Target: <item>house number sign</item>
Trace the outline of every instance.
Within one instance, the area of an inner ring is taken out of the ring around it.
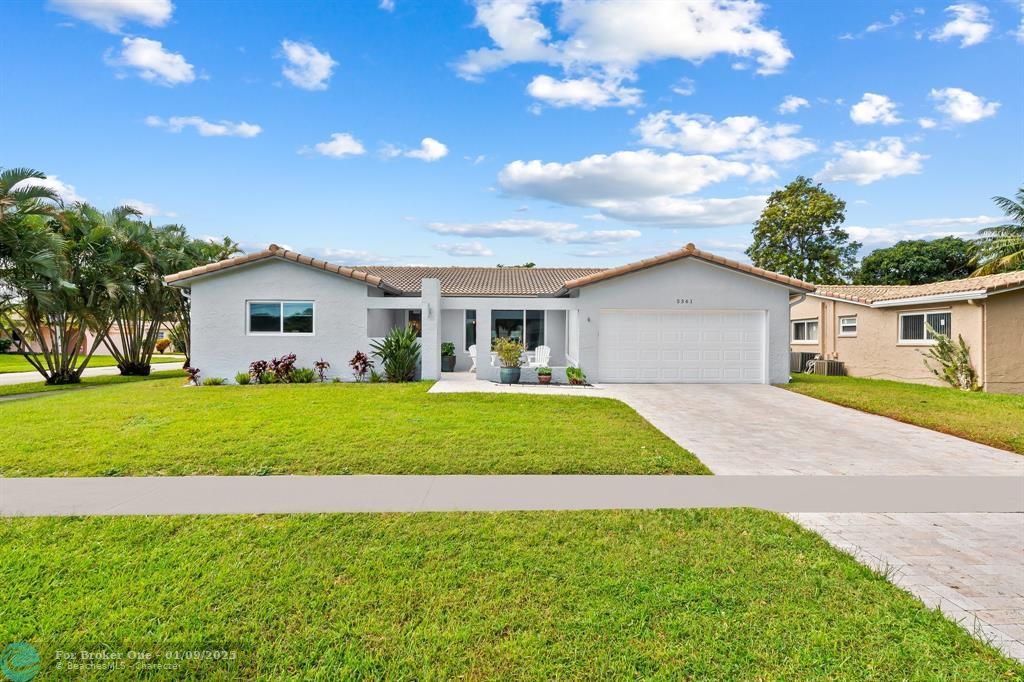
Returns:
[[[676,301],[677,305],[692,305],[694,301],[692,298],[677,298]]]

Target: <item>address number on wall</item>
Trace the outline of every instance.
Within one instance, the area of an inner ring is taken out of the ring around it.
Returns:
[[[677,298],[675,302],[679,305],[692,305],[694,301],[692,298]]]

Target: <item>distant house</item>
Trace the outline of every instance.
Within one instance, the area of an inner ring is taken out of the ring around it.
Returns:
[[[973,364],[988,392],[1024,393],[1024,271],[920,285],[898,286],[822,285],[792,306],[790,318],[790,351],[816,354],[844,361],[848,375],[881,378],[923,383],[938,383],[923,363],[922,352],[935,341],[928,327],[954,338],[961,334],[970,347]]]

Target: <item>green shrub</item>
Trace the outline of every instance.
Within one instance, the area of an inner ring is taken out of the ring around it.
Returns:
[[[235,382],[240,385],[245,385],[249,384],[251,379],[250,375],[246,372],[240,372],[235,374]]]
[[[290,383],[298,383],[303,384],[312,383],[316,377],[316,371],[312,368],[297,368],[292,370],[290,377]]]
[[[493,349],[496,353],[502,367],[509,368],[517,368],[522,366],[522,355],[524,348],[522,344],[512,339],[499,337],[494,340],[493,345]]]
[[[0,338],[0,353],[4,353],[8,352],[13,343],[11,339],[5,338]]]
[[[570,384],[576,385],[585,384],[586,382],[586,376],[582,369],[578,367],[566,367],[566,377]]]
[[[936,331],[928,324],[927,330],[936,340],[936,344],[925,353],[924,364],[937,378],[963,391],[976,391],[981,389],[977,373],[970,360],[970,350],[962,336],[958,335],[958,342],[954,343],[949,337]],[[929,360],[935,361],[939,367],[933,367]]]
[[[264,384],[275,384],[280,382],[277,376],[274,372],[268,370],[263,372],[260,376],[259,383]]]
[[[537,376],[552,376],[552,371],[550,367],[539,367],[537,370]]]
[[[413,380],[421,351],[417,335],[416,328],[410,325],[404,328],[394,327],[381,341],[371,343],[373,354],[381,359],[381,365],[388,382],[405,382]]]
[[[441,345],[441,356],[455,356],[455,344],[452,342],[443,342]]]
[[[217,386],[225,384],[225,379],[221,377],[208,377],[202,380],[202,386]]]
[[[380,383],[383,381],[383,377],[380,373],[373,369],[371,369],[369,375],[369,383]]]

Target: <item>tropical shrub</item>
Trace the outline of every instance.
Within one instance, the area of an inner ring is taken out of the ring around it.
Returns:
[[[326,374],[330,367],[330,363],[322,358],[314,363],[314,368],[318,376],[320,382],[323,383],[326,381]]]
[[[373,354],[380,358],[384,374],[389,382],[406,382],[414,379],[421,350],[417,336],[416,328],[410,325],[404,328],[394,327],[381,341],[371,343]]]
[[[374,368],[374,363],[368,356],[358,350],[349,363],[356,381],[361,382],[365,380],[367,373]]]
[[[258,383],[263,384],[276,384],[280,382],[277,376],[274,372],[268,370],[263,372],[260,376]]]
[[[189,362],[188,345],[189,341],[188,337],[187,328],[180,323],[172,326],[168,333],[168,337],[175,352],[186,354],[186,366]]]
[[[295,368],[290,375],[290,383],[298,383],[305,384],[312,383],[316,377],[316,371],[312,368]]]
[[[369,383],[373,384],[377,383],[381,383],[384,379],[383,375],[372,368],[369,373]]]
[[[208,377],[202,381],[202,386],[217,386],[225,384],[225,379],[220,377]]]
[[[275,376],[279,383],[288,383],[291,379],[292,374],[296,360],[296,355],[292,353],[277,357],[273,357],[269,364],[268,368]]]
[[[156,351],[160,353],[160,354],[164,354],[171,345],[171,340],[168,338],[164,338],[156,340],[155,347]]]
[[[517,368],[522,366],[522,355],[524,348],[522,344],[512,339],[499,337],[494,340],[493,349],[496,353],[502,367],[509,368]]]
[[[190,367],[185,369],[187,376],[187,383],[196,386],[200,386],[200,368]]]
[[[578,367],[566,367],[566,377],[570,384],[575,385],[581,385],[586,383],[586,376],[582,369]]]
[[[552,371],[550,367],[539,367],[537,370],[537,376],[552,376]]]
[[[441,345],[441,356],[455,356],[455,344],[452,342],[443,342]]]
[[[257,360],[250,363],[249,370],[249,374],[256,383],[264,383],[263,378],[267,372],[269,364],[266,360]]]
[[[7,353],[13,343],[11,339],[4,338],[0,338],[0,353]]]
[[[980,389],[977,373],[971,362],[969,348],[962,336],[958,334],[958,340],[955,344],[948,336],[938,333],[928,324],[928,332],[936,338],[936,344],[925,353],[924,364],[936,377],[954,387],[964,391],[976,391]],[[935,362],[938,366],[932,366],[930,360]]]
[[[240,385],[246,385],[250,383],[251,379],[251,375],[247,372],[240,372],[235,374],[235,382]]]

